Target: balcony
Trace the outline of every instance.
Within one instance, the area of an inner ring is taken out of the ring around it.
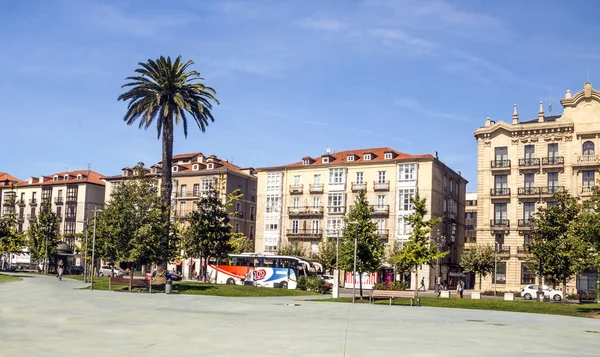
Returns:
[[[504,230],[510,228],[510,220],[506,219],[494,219],[490,220],[490,227],[494,230]]]
[[[556,193],[564,193],[565,191],[565,187],[563,186],[549,186],[545,187],[541,187],[540,190],[540,194],[550,196]]]
[[[600,155],[579,155],[574,165],[579,166],[589,166],[600,165]]]
[[[510,256],[510,252],[511,250],[509,246],[508,247],[506,246],[500,245],[496,250],[497,255],[502,257],[502,256],[506,257]]]
[[[560,166],[564,165],[564,157],[560,156],[556,156],[558,157],[546,157],[542,159],[542,166],[546,167],[551,166]]]
[[[73,203],[77,202],[77,196],[67,196],[66,198],[66,202],[69,203]]]
[[[181,199],[195,199],[200,197],[200,192],[195,192],[181,191],[176,193],[176,198]]]
[[[346,212],[346,207],[344,206],[328,206],[327,209],[328,214],[334,215],[337,214],[345,214]]]
[[[30,206],[34,206],[37,205],[38,201],[37,203],[37,199],[33,198],[29,200],[29,204]]]
[[[586,185],[581,187],[581,195],[584,196],[589,196],[593,195],[596,190],[598,187],[599,186],[590,185]]]
[[[36,218],[36,214],[27,214],[27,218],[29,222],[30,220],[30,222],[35,220]]]
[[[286,234],[288,238],[305,239],[322,239],[323,234],[323,230],[321,229],[288,229]]]
[[[522,168],[535,168],[539,167],[540,161],[540,159],[538,158],[525,158],[523,159],[519,159],[519,167]]]
[[[389,230],[387,229],[379,229],[376,231],[377,237],[383,240],[388,240],[389,238]]]
[[[539,195],[540,193],[540,188],[538,187],[533,187],[529,186],[527,187],[519,187],[518,190],[518,195],[521,196],[530,196]]]
[[[449,220],[456,220],[457,215],[455,214],[457,213],[451,212],[444,212],[444,217]]]
[[[531,218],[527,218],[523,219],[518,219],[518,228],[521,229],[531,229],[533,226],[533,219]]]
[[[57,196],[56,198],[55,196],[54,203],[57,205],[61,205],[65,202],[63,202],[63,197],[61,196]]]
[[[26,205],[26,204],[25,200],[17,200],[17,205],[18,205],[22,207]]]
[[[310,184],[309,188],[309,192],[312,193],[323,193],[324,191],[324,184]]]
[[[527,245],[523,245],[525,246],[521,246],[517,247],[517,256],[521,256],[521,257],[529,255],[528,248],[527,250]]]
[[[506,198],[510,196],[510,188],[505,187],[503,188],[494,188],[490,189],[490,196],[497,198]]]
[[[356,192],[364,190],[367,190],[367,184],[363,182],[361,183],[357,183],[353,182],[351,185],[351,188],[352,192]]]
[[[296,207],[288,207],[288,215],[291,216],[322,216],[324,213],[324,207],[322,206],[300,206]]]
[[[303,194],[303,185],[299,184],[289,185],[289,193],[292,194]]]
[[[465,242],[468,243],[475,243],[477,242],[476,235],[476,231],[474,230],[466,230],[465,233]]]
[[[511,167],[511,160],[505,159],[507,160],[492,160],[491,163],[491,169],[494,170],[501,170],[510,169]]]
[[[186,218],[195,210],[189,209],[180,210],[182,209],[178,210],[175,210],[174,212],[174,216],[178,218]]]
[[[374,181],[374,191],[389,191],[390,187],[390,183],[389,181],[381,182],[376,181],[375,183]]]
[[[390,207],[389,205],[374,205],[373,208],[373,216],[387,216],[389,215]]]

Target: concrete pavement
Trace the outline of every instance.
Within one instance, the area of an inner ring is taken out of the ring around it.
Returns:
[[[302,301],[291,298],[228,298],[204,296],[154,294],[77,290],[83,283],[68,279],[59,282],[53,277],[24,275],[23,281],[0,284],[0,356],[165,356],[185,354],[191,356],[475,356],[598,356],[600,352],[600,320],[579,318],[487,311],[406,307],[362,304],[358,305]]]

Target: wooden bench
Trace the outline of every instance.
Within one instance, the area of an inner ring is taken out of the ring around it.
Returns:
[[[130,278],[128,277],[110,277],[109,279],[110,285],[124,285],[129,286],[130,284]],[[131,282],[131,286],[134,287],[142,287],[148,289],[150,288],[150,281],[145,279],[134,278]]]
[[[414,300],[414,291],[405,291],[383,290],[373,290],[371,297],[371,302],[374,303],[374,300],[378,298],[389,298],[390,306],[392,305],[392,300],[396,298],[411,298],[411,306],[413,306]],[[417,297],[415,306],[420,306],[420,299]]]

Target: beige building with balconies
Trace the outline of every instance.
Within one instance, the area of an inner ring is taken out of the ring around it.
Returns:
[[[462,251],[464,239],[464,204],[466,180],[432,155],[411,155],[388,148],[376,148],[343,151],[335,153],[328,152],[318,157],[305,157],[299,162],[287,165],[257,169],[258,183],[257,231],[255,248],[257,252],[275,253],[281,245],[290,244],[301,247],[308,252],[318,252],[318,243],[335,238],[341,233],[345,216],[359,191],[366,190],[368,199],[374,210],[373,218],[382,241],[388,244],[395,242],[402,244],[408,240],[411,228],[405,217],[413,212],[410,200],[418,189],[421,196],[427,199],[427,207],[430,215],[444,218],[438,229],[434,229],[434,238],[438,239],[442,248],[451,252],[441,264],[441,276],[445,279],[449,272],[459,272],[458,259]],[[424,267],[427,284],[432,288],[435,280],[435,270]]]
[[[74,247],[82,248],[81,242],[76,239],[76,235],[85,231],[85,222],[93,215],[92,211],[96,208],[100,208],[104,205],[105,184],[101,179],[101,174],[88,170],[80,170],[76,171],[62,172],[46,176],[32,177],[25,181],[2,187],[2,214],[17,213],[18,232],[26,232],[35,220],[41,208],[41,204],[47,200],[51,202],[53,211],[57,214],[59,222],[59,232],[62,237],[62,242],[67,245],[61,252],[67,259],[69,265],[81,265],[81,254],[76,254]],[[14,263],[30,264],[30,257],[26,254],[18,256],[19,261]],[[12,200],[16,201],[16,206],[6,205]]]
[[[230,216],[233,231],[242,233],[253,241],[255,236],[257,179],[252,168],[242,168],[224,159],[221,159],[214,155],[206,156],[199,152],[174,155],[172,169],[173,186],[172,197],[173,218],[185,224],[190,213],[196,210],[198,201],[204,192],[212,186],[219,188],[224,187],[223,197],[237,189],[242,196],[233,205],[229,211],[238,213]],[[124,167],[121,175],[103,177],[107,184],[105,201],[110,202],[110,195],[117,185],[133,176],[133,168]],[[176,270],[188,277],[194,268],[199,271],[199,262],[187,260],[175,262]],[[160,185],[161,167],[161,161],[150,167],[147,171],[148,176],[155,177]]]
[[[535,274],[527,269],[525,262],[528,258],[525,247],[530,240],[532,218],[537,209],[552,204],[553,193],[567,191],[584,199],[590,196],[596,183],[600,166],[600,155],[596,154],[596,147],[600,147],[600,92],[593,89],[590,82],[584,84],[584,89],[573,95],[568,89],[564,98],[560,100],[564,110],[562,114],[546,116],[541,101],[537,119],[520,121],[515,104],[511,123],[486,119],[485,126],[473,132],[478,144],[478,181],[477,244],[496,245],[498,254],[498,265],[496,277],[490,276],[483,283],[482,290],[492,289],[495,281],[499,290],[518,291],[523,285],[535,283]]]

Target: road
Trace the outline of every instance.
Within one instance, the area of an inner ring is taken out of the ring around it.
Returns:
[[[312,302],[295,298],[228,298],[204,296],[127,293],[79,290],[84,284],[74,280],[23,274],[23,281],[0,284],[0,356],[166,356],[170,355],[209,356],[505,356],[598,356],[600,348],[600,320],[504,312],[377,305]]]

